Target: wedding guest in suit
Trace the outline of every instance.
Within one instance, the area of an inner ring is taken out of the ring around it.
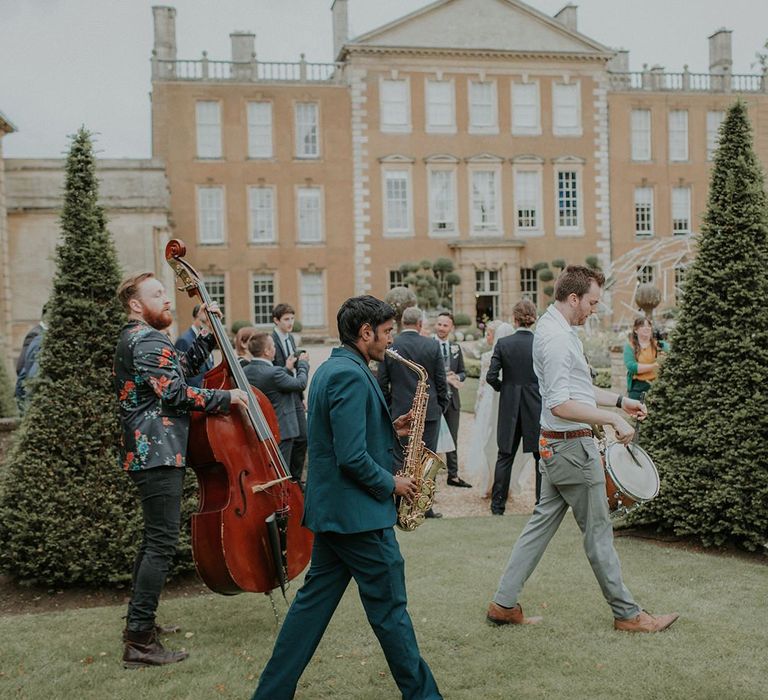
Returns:
[[[423,439],[426,447],[432,450],[436,448],[440,417],[448,404],[446,373],[438,343],[433,339],[419,335],[422,324],[422,311],[417,307],[410,307],[404,310],[401,322],[402,329],[391,347],[405,358],[419,364],[427,371],[429,383],[429,399]],[[418,379],[414,372],[395,360],[385,356],[384,362],[379,366],[379,383],[393,413],[399,415],[408,411],[412,404]]]
[[[156,625],[155,616],[159,598],[179,538],[182,492],[191,412],[226,413],[234,406],[246,406],[248,399],[244,391],[204,389],[188,385],[187,377],[198,375],[216,342],[203,326],[186,354],[179,354],[164,331],[171,325],[170,303],[163,286],[153,273],[148,272],[125,279],[118,289],[118,296],[129,319],[120,332],[114,359],[114,384],[118,399],[122,437],[120,447],[122,466],[136,486],[143,513],[143,537],[134,567],[124,638],[123,664],[129,668],[170,664],[187,659],[188,652],[165,650],[157,634],[168,631]],[[218,307],[213,303],[209,312],[218,314]]]
[[[491,513],[503,516],[508,498],[513,463],[522,439],[524,452],[532,452],[535,460],[537,503],[540,495],[540,483],[538,446],[541,399],[532,359],[533,335],[532,328],[537,318],[536,309],[531,301],[524,298],[513,307],[513,322],[516,329],[515,333],[499,340],[494,351],[486,378],[487,383],[500,394],[497,429],[498,455],[495,470],[491,501]]]
[[[434,339],[421,336],[422,312],[418,307],[409,307],[403,311],[401,322],[401,331],[394,342],[392,348],[405,358],[422,366],[428,374],[429,388],[429,398],[423,436],[423,442],[428,449],[436,451],[439,427],[442,414],[448,403],[446,375],[438,344]],[[385,356],[384,362],[379,365],[378,380],[393,415],[400,415],[409,411],[415,394],[418,378],[414,372],[395,360]],[[427,513],[427,517],[443,517],[431,508]],[[401,449],[398,458],[403,459]]]
[[[206,325],[206,319],[205,314],[201,312],[201,304],[196,304],[193,309],[193,324],[176,340],[175,347],[181,353],[185,353],[192,347]],[[190,386],[201,387],[205,373],[213,367],[213,362],[209,355],[203,364],[199,369],[198,373],[188,378],[186,383]]]
[[[306,360],[306,352],[298,356],[293,354],[288,357],[285,368],[273,365],[276,350],[273,338],[269,333],[256,331],[249,339],[249,354],[253,359],[243,370],[250,384],[263,392],[271,402],[277,416],[280,438],[279,448],[287,465],[291,465],[291,454],[294,440],[299,434],[298,420],[296,411],[295,394],[306,390],[309,364]],[[291,475],[297,480],[301,480],[301,473]]]
[[[446,375],[448,402],[444,414],[454,444],[458,447],[458,434],[461,405],[459,391],[466,377],[463,354],[459,344],[450,341],[450,335],[454,328],[454,318],[450,312],[446,311],[438,315],[435,325],[435,336],[439,344],[441,357],[445,368]],[[470,484],[458,476],[458,468],[457,449],[446,453],[447,485],[456,487],[471,488]]]
[[[393,422],[382,392],[367,365],[372,360],[383,362],[385,349],[391,344],[394,312],[391,306],[369,295],[346,300],[336,315],[342,347],[334,348],[329,359],[315,372],[309,393],[309,468],[305,498],[304,525],[315,533],[310,569],[287,614],[271,656],[262,673],[253,700],[288,700],[294,697],[298,680],[312,657],[341,598],[353,577],[369,623],[378,639],[402,697],[408,700],[435,700],[442,698],[428,665],[421,656],[407,607],[403,560],[393,528],[397,516],[393,495],[410,500],[416,495],[416,484],[409,478],[392,474],[392,450],[397,434],[407,435],[411,418],[407,413]]]
[[[281,303],[275,306],[272,313],[274,327],[272,335],[276,349],[273,365],[285,367],[289,356],[296,353],[297,349],[294,337],[292,333],[295,320],[295,311],[289,304]],[[299,433],[293,440],[290,469],[292,474],[300,478],[305,466],[307,450],[307,431],[306,408],[303,391],[294,394]]]

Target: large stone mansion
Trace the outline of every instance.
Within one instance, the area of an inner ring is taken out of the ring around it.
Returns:
[[[709,172],[723,113],[737,96],[748,103],[760,158],[768,165],[768,82],[763,75],[734,75],[731,71],[731,32],[721,29],[709,37],[710,69],[708,74],[669,73],[659,66],[629,73],[629,56],[578,32],[577,7],[568,4],[552,18],[517,0],[440,0],[362,36],[348,37],[348,0],[333,0],[332,11],[335,63],[267,63],[257,56],[254,34],[233,32],[230,60],[177,57],[174,7],[154,7],[154,49],[152,57],[152,161],[106,161],[102,167],[107,207],[125,268],[155,267],[171,284],[161,252],[170,235],[186,240],[189,260],[203,273],[210,292],[224,307],[228,318],[269,324],[271,307],[278,301],[292,301],[306,333],[334,334],[336,309],[346,297],[365,292],[380,296],[401,281],[401,263],[443,257],[452,259],[462,280],[454,295],[454,310],[474,317],[509,317],[513,303],[526,294],[542,308],[550,301],[535,265],[557,259],[580,263],[593,255],[614,278],[607,311],[614,323],[627,323],[634,313],[631,302],[638,281],[653,281],[662,291],[665,305],[674,304],[706,203]],[[0,155],[0,322],[14,354],[26,329],[35,322],[50,285],[51,264],[27,260],[34,243],[52,251],[56,236],[52,183],[60,181],[61,162],[6,159],[4,198]],[[179,324],[186,325],[192,301],[178,296]],[[9,120],[0,118],[0,134],[14,130]]]

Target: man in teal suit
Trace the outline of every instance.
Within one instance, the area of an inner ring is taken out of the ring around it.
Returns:
[[[417,490],[413,480],[392,474],[393,446],[397,434],[407,434],[411,418],[409,413],[393,422],[378,384],[368,367],[369,360],[383,361],[386,348],[392,343],[394,310],[387,304],[371,296],[349,298],[338,311],[337,324],[342,345],[316,371],[309,390],[308,445],[309,463],[305,497],[304,525],[315,533],[310,569],[288,612],[271,657],[261,675],[253,700],[279,700],[293,698],[300,675],[310,660],[351,578],[355,579],[367,617],[381,645],[391,671],[404,700],[435,700],[442,698],[428,665],[421,657],[407,608],[403,561],[393,529],[397,517],[393,495],[412,500]]]

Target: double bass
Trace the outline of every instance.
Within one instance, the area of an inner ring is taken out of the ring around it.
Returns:
[[[236,407],[228,414],[192,413],[187,459],[199,482],[199,509],[191,518],[192,558],[203,582],[214,592],[229,595],[245,592],[270,592],[280,586],[284,596],[286,583],[300,574],[309,562],[313,534],[302,526],[303,496],[300,486],[292,477],[279,449],[279,429],[276,415],[267,397],[249,384],[218,315],[208,313],[211,331],[222,354],[222,362],[204,374],[203,388],[226,390],[239,388],[248,395],[248,408]],[[197,271],[184,259],[187,250],[181,240],[173,239],[166,245],[165,256],[181,283],[180,289],[210,306],[211,299]]]

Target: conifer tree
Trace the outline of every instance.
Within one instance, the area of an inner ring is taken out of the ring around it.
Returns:
[[[678,322],[671,338],[671,350],[649,395],[649,416],[642,428],[640,442],[658,466],[662,485],[658,498],[641,508],[631,521],[655,523],[659,528],[698,537],[708,546],[734,540],[753,550],[768,541],[768,418],[768,231],[768,207],[761,169],[754,151],[746,104],[740,101],[731,107],[721,128],[697,255],[686,273]]]
[[[62,240],[57,250],[56,271],[49,307],[49,325],[41,348],[39,376],[35,380],[35,389],[7,463],[0,498],[0,569],[18,579],[47,584],[98,584],[128,578],[139,537],[139,518],[134,491],[117,464],[118,425],[116,403],[112,382],[112,364],[116,337],[125,317],[115,296],[120,274],[114,246],[99,203],[91,136],[83,127],[73,139],[67,160],[64,204],[61,219]]]

